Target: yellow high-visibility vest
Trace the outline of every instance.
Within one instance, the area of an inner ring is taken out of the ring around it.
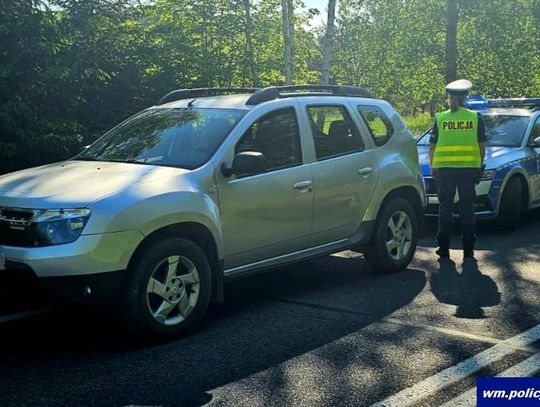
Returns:
[[[447,111],[436,114],[436,120],[438,131],[438,140],[434,152],[432,164],[433,168],[481,168],[481,158],[480,149],[478,141],[478,114],[468,109],[460,107],[456,112]]]

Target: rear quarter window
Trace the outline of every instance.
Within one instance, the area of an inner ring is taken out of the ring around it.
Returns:
[[[390,120],[381,108],[374,106],[360,105],[356,107],[365,122],[376,145],[381,146],[387,143],[394,134],[394,129]]]

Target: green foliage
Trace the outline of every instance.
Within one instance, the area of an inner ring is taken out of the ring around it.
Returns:
[[[237,0],[0,0],[0,174],[70,157],[120,121],[151,104],[172,89],[207,86],[266,86],[284,84],[281,0],[249,1],[250,19],[246,13],[246,1]],[[431,125],[431,114],[444,107],[446,0],[339,0],[331,73],[332,82],[366,86],[377,97],[388,99],[406,116],[413,132],[417,135]],[[482,0],[470,1],[458,0],[458,76],[472,79],[476,92],[489,96],[540,96],[540,2],[536,0]],[[322,63],[321,51],[324,27],[308,28],[318,12],[302,8],[301,0],[295,0],[293,82],[298,83],[317,83]]]
[[[402,116],[405,122],[411,131],[414,136],[419,136],[425,133],[428,129],[432,127],[434,122],[434,118],[427,113],[422,113],[415,116]]]

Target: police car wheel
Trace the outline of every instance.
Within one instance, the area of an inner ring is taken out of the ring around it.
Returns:
[[[376,224],[371,243],[364,251],[364,256],[371,267],[376,270],[383,272],[395,272],[407,268],[415,253],[418,237],[418,222],[414,210],[409,202],[401,197],[390,201],[380,211]]]
[[[522,186],[520,180],[514,175],[507,183],[503,191],[503,195],[502,195],[497,223],[502,230],[514,230],[518,225],[520,218],[522,203]]]

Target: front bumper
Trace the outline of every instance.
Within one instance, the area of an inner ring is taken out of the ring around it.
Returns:
[[[474,204],[475,208],[475,215],[477,219],[494,219],[497,215],[496,208],[489,194],[491,188],[492,180],[478,182],[476,186],[476,196]],[[437,195],[437,188],[435,179],[431,177],[425,177],[424,179],[426,187],[427,203],[426,210],[426,216],[438,216],[439,207],[439,203]],[[459,215],[459,199],[457,191],[454,200],[454,215]]]
[[[0,246],[0,258],[4,258],[6,267],[26,269],[31,269],[37,278],[48,277],[77,276],[109,272],[126,269],[130,259],[136,248],[144,237],[139,231],[124,231],[122,232],[80,236],[75,242],[55,246],[28,248],[22,247]],[[3,261],[0,260],[0,268]]]
[[[127,274],[126,270],[85,275],[38,278],[30,268],[18,263],[12,263],[8,261],[5,270],[0,271],[0,293],[9,295],[9,297],[34,302],[66,301],[80,303],[110,303],[115,301],[120,295]]]
[[[31,248],[0,246],[0,291],[18,297],[40,292],[44,297],[79,302],[106,302],[115,299],[121,291],[129,261],[136,248],[143,238],[141,233],[134,231],[82,236],[73,243],[55,246]]]

